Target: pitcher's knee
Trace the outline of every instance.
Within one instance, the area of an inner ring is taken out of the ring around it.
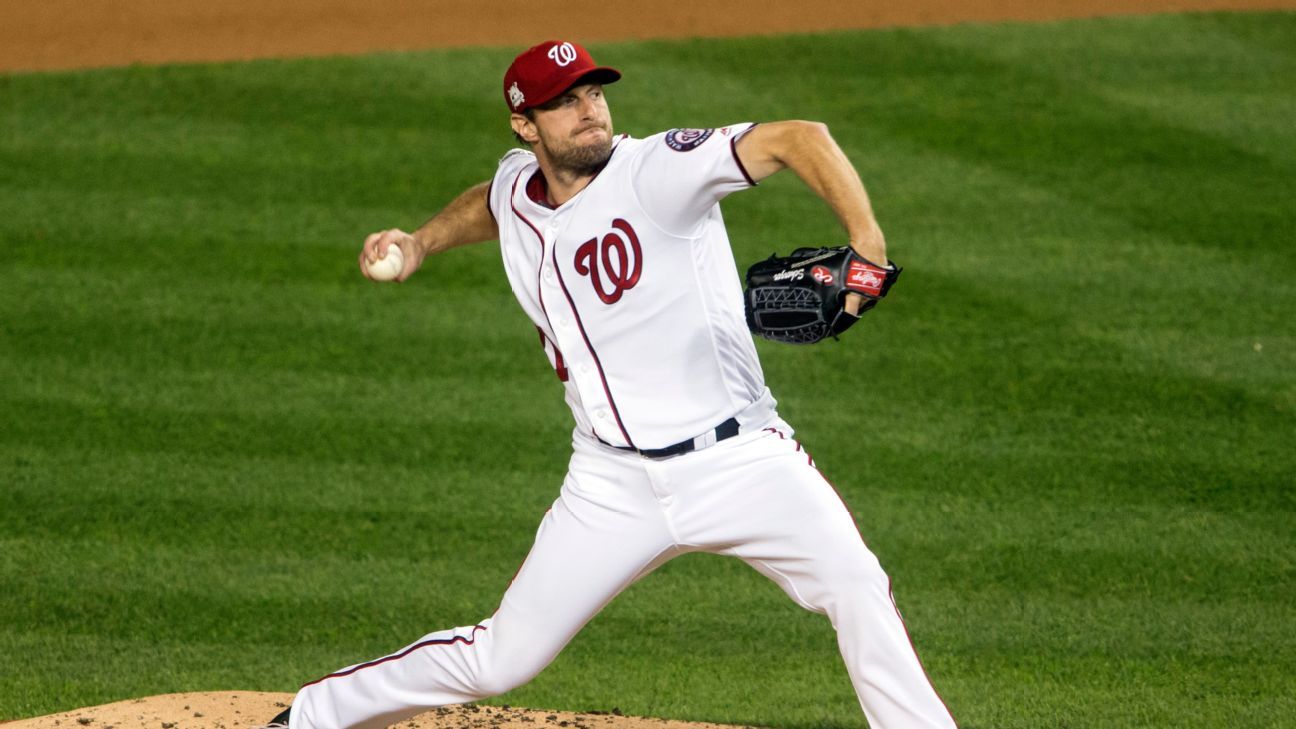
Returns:
[[[890,591],[890,579],[870,554],[869,559],[861,560],[855,564],[825,572],[818,582],[818,589],[806,596],[816,612],[832,614],[842,607],[870,603],[879,599],[888,600]]]
[[[527,683],[539,673],[540,667],[532,667],[506,662],[502,662],[478,674],[475,678],[473,688],[479,698],[488,698],[506,693]]]

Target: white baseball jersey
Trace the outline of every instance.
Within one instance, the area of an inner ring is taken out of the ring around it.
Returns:
[[[554,209],[544,202],[543,178],[533,153],[514,149],[502,159],[492,182],[488,203],[498,224],[504,267],[518,301],[541,333],[541,340],[564,388],[579,431],[613,445],[652,450],[702,435],[766,395],[765,381],[744,316],[741,285],[718,204],[728,193],[754,185],[737,158],[735,143],[753,124],[744,124],[711,130],[673,130],[641,140],[619,135],[606,167],[575,197]]]

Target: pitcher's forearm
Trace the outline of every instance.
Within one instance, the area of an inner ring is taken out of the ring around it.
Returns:
[[[428,255],[439,253],[459,246],[496,239],[498,235],[498,227],[489,209],[487,199],[490,183],[483,182],[469,188],[412,234],[416,242]]]
[[[801,143],[792,146],[787,155],[786,163],[816,195],[823,199],[834,212],[845,229],[852,246],[859,254],[881,266],[887,265],[885,241],[874,216],[870,201],[859,174],[824,125],[814,125],[801,132]]]

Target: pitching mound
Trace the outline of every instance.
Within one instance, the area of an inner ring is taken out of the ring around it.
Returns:
[[[225,692],[181,693],[130,700],[3,724],[4,729],[173,729],[247,729],[260,726],[287,706],[293,694],[238,691]],[[578,713],[545,711],[507,707],[464,705],[432,710],[397,725],[405,729],[539,729],[545,727],[562,727],[568,729],[735,729],[722,725],[622,716],[619,711]]]

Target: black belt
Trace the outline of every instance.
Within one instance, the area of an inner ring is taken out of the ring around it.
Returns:
[[[632,447],[612,446],[620,450],[631,451],[648,458],[663,458],[691,452],[697,449],[696,442],[697,438],[692,438],[675,444],[661,448],[653,449],[640,449]],[[715,443],[739,435],[740,426],[736,418],[730,418],[714,429]]]

